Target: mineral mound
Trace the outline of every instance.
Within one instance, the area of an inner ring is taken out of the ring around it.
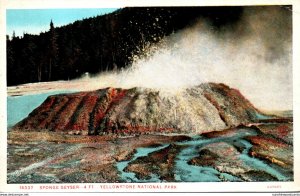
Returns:
[[[211,83],[206,83],[195,87],[186,89],[181,91],[176,94],[170,94],[152,89],[142,88],[123,89],[117,88],[109,88],[86,92],[81,92],[69,94],[62,94],[50,96],[38,107],[30,113],[28,117],[24,119],[14,126],[15,129],[34,131],[47,131],[64,132],[68,134],[95,135],[108,134],[108,133],[121,135],[136,134],[159,133],[199,133],[222,130],[244,124],[256,122],[259,116],[263,115],[260,111],[253,106],[238,90],[231,88],[223,84]]]

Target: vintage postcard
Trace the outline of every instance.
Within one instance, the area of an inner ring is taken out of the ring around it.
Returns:
[[[75,193],[142,192],[289,192],[300,191],[299,172],[299,96],[299,45],[299,29],[300,5],[298,1],[228,1],[228,5],[221,1],[200,2],[171,1],[157,2],[135,1],[56,1],[46,2],[37,0],[13,1],[1,1],[1,174],[0,192],[7,193],[71,192]]]

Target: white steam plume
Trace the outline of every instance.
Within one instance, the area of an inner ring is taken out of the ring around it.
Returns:
[[[123,88],[142,87],[171,90],[189,87],[208,82],[224,83],[230,86],[239,89],[257,108],[268,110],[283,110],[292,109],[292,54],[291,33],[285,27],[291,27],[291,20],[286,17],[285,11],[278,7],[270,8],[246,8],[240,22],[233,27],[216,30],[213,30],[211,25],[202,18],[194,25],[170,36],[165,38],[161,43],[151,47],[145,51],[149,56],[135,59],[131,67],[118,73],[109,73],[103,74],[91,79],[92,88],[101,88],[110,86]]]

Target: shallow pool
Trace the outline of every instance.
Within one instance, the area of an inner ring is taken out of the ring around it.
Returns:
[[[234,143],[238,141],[243,147],[243,151],[241,153],[239,157],[244,163],[246,165],[250,167],[256,171],[262,171],[267,173],[277,178],[278,180],[285,181],[289,180],[289,178],[285,176],[266,163],[258,159],[248,156],[249,149],[253,146],[249,142],[243,139],[244,137],[257,135],[257,132],[253,129],[246,129],[242,128],[234,134],[230,136],[226,136],[215,138],[205,138],[200,136],[196,136],[191,139],[193,140],[187,141],[175,142],[176,146],[177,144],[185,147],[177,154],[174,165],[174,171],[171,171],[174,173],[175,181],[180,182],[208,182],[231,181],[235,182],[238,181],[244,181],[236,176],[234,176],[228,173],[223,173],[211,167],[205,167],[188,164],[190,160],[198,156],[199,156],[199,148],[203,147],[209,144],[220,142]],[[124,170],[128,165],[131,162],[135,160],[139,157],[143,157],[153,152],[158,151],[169,146],[170,144],[165,144],[158,147],[140,148],[136,148],[137,152],[136,152],[131,160],[118,162],[116,166],[120,174],[121,180],[125,182],[162,182],[159,175],[152,175],[151,179],[145,180],[141,180],[136,177],[135,173],[129,172],[125,172]]]
[[[44,93],[39,94],[35,94],[19,96],[8,96],[7,99],[7,126],[8,128],[13,126],[20,121],[28,116],[30,112],[40,105],[45,101],[48,96],[57,94],[66,93],[71,93],[75,91],[68,91],[64,90],[66,91],[55,91]]]

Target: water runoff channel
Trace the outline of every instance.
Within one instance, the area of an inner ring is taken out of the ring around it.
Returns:
[[[196,136],[192,137],[192,140],[188,141],[175,142],[176,145],[180,145],[185,147],[177,156],[175,162],[175,169],[173,170],[175,177],[175,181],[180,182],[209,182],[232,181],[244,181],[236,176],[231,175],[227,173],[222,173],[212,167],[208,167],[192,165],[188,164],[191,159],[200,155],[198,149],[206,145],[219,142],[226,142],[231,143],[238,140],[243,146],[243,150],[239,157],[244,163],[244,164],[253,168],[258,171],[263,171],[275,177],[281,181],[286,181],[290,179],[285,176],[278,171],[273,168],[269,165],[258,159],[249,156],[248,153],[252,145],[252,144],[242,138],[249,136],[254,136],[258,134],[254,129],[246,128],[239,128],[236,135],[214,138],[205,138],[201,136]],[[144,157],[149,155],[151,153],[158,151],[167,147],[171,144],[170,143],[155,147],[145,147],[137,148],[136,152],[131,160],[117,162],[116,166],[120,174],[121,180],[125,182],[163,182],[157,174],[151,174],[151,179],[138,179],[135,174],[136,173],[124,171],[127,166],[132,162],[140,157]]]

